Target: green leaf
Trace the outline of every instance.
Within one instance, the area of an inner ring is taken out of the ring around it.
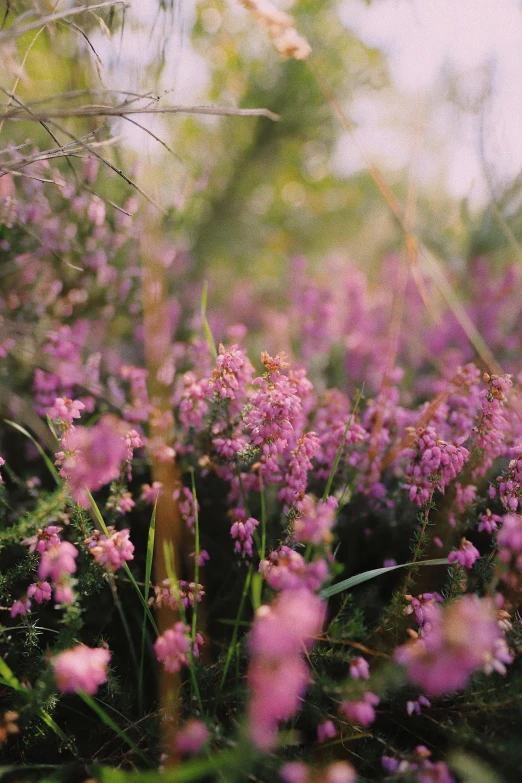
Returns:
[[[148,605],[127,563],[124,563],[124,570],[131,583],[135,589],[146,614],[157,636],[159,636],[159,631],[157,625]],[[99,523],[102,530],[107,537],[111,537],[98,507],[91,493],[87,489],[87,494],[97,520]]]
[[[148,534],[145,570],[144,598],[148,606],[148,600],[152,571],[154,549],[157,500],[156,500],[150,522]],[[143,697],[143,685],[144,663],[145,651],[146,631],[147,613],[144,611],[142,627],[141,650],[139,672],[139,698],[141,704]]]
[[[37,441],[24,427],[8,419],[4,419],[5,422],[21,433],[26,437],[34,444],[44,461],[55,481],[59,485],[61,484],[61,480],[57,470],[51,460]]]
[[[201,301],[201,314],[203,327],[205,335],[212,357],[216,360],[218,355],[217,352],[214,339],[206,316],[207,300],[207,282],[205,281],[204,283]]]
[[[387,573],[400,568],[411,567],[434,565],[448,565],[447,558],[440,558],[412,563],[408,563],[375,569],[360,573],[329,587],[323,589],[320,593],[321,597],[327,599],[337,594],[383,574]]]

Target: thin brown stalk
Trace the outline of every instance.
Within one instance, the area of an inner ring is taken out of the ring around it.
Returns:
[[[119,5],[125,8],[129,6],[128,0],[104,0],[104,2],[88,5],[79,6],[75,8],[70,8],[41,17],[32,22],[20,25],[14,25],[6,29],[0,31],[0,42],[6,40],[10,40],[40,27],[83,13]]]
[[[0,120],[29,120],[38,122],[56,119],[86,117],[120,117],[132,114],[193,114],[217,116],[254,117],[264,117],[274,121],[279,121],[279,115],[265,108],[241,108],[210,106],[179,106],[132,108],[127,106],[86,105],[72,108],[51,108],[44,112],[33,112],[28,116],[27,112],[20,108],[12,108],[0,114]]]
[[[167,269],[160,262],[153,231],[150,223],[148,230],[143,232],[141,238],[141,253],[143,272],[144,335],[146,367],[148,372],[149,400],[156,414],[171,411],[171,389],[161,381],[161,369],[168,357],[171,347],[171,337],[167,326],[169,322]],[[164,462],[156,456],[157,451],[151,450],[152,480],[161,482],[162,490],[157,500],[154,558],[154,577],[157,584],[168,577],[164,554],[164,546],[167,541],[173,543],[175,572],[179,576],[182,570],[183,537],[184,531],[177,501],[172,495],[180,483],[179,469],[175,461]],[[159,694],[162,716],[160,745],[165,757],[165,765],[172,765],[178,762],[174,749],[174,738],[180,722],[180,700],[179,696],[180,680],[177,673],[168,673],[161,667],[160,673]],[[162,417],[155,415],[150,418],[150,440],[172,448],[174,441],[174,428],[163,429],[154,424]],[[157,623],[161,634],[174,622],[173,611],[167,606],[157,609]]]

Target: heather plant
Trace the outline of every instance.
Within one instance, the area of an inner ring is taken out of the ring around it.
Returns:
[[[49,279],[60,273],[56,256],[12,223],[4,224],[3,247],[13,261],[12,290],[24,290],[24,301],[11,308],[3,381],[12,376],[11,418],[17,419],[16,401],[32,371],[31,419],[7,424],[2,445],[2,643],[3,753],[16,778],[143,780],[241,779],[272,774],[284,781],[342,781],[367,780],[458,781],[469,752],[512,781],[517,779],[520,759],[504,749],[517,716],[519,564],[520,540],[518,461],[520,454],[519,379],[513,374],[484,373],[455,325],[440,336],[440,352],[453,356],[441,372],[418,347],[435,337],[427,318],[424,337],[403,329],[393,368],[387,371],[386,335],[373,317],[376,300],[382,307],[389,292],[360,288],[360,273],[345,271],[345,306],[353,307],[352,291],[358,290],[358,322],[332,317],[327,337],[310,344],[310,309],[302,333],[297,310],[292,310],[293,339],[286,354],[250,353],[248,328],[240,328],[231,311],[220,344],[214,345],[215,316],[204,308],[187,331],[190,301],[172,297],[169,350],[160,374],[170,408],[159,408],[150,392],[141,334],[123,314],[129,300],[113,301],[112,314],[122,313],[119,355],[111,333],[89,313],[89,297],[112,295],[107,285],[97,294],[98,269],[70,269],[73,290],[81,284],[88,296],[62,312],[68,285],[40,304],[41,334],[33,331],[34,351],[53,360],[33,369],[19,364],[22,339],[15,330],[18,307],[28,314],[40,298],[41,279],[28,276],[24,262],[38,249]],[[119,261],[119,249],[139,228],[139,216],[120,225],[98,218],[112,280],[132,281],[133,273]],[[156,508],[168,490],[184,528],[182,536],[155,548]],[[150,476],[147,453],[160,463],[177,465],[178,483],[173,490]],[[53,213],[57,238],[71,215],[49,207],[33,219],[42,227]],[[25,183],[7,199],[12,214],[23,215],[28,206]],[[339,283],[328,292],[324,280],[322,296],[343,312]],[[92,238],[71,233],[78,256]],[[374,324],[363,345],[357,334],[365,318]],[[124,286],[140,312],[139,286]],[[499,360],[517,363],[511,347]],[[175,678],[166,693],[162,670]],[[301,350],[311,363],[313,381],[308,377]],[[332,377],[350,379],[333,388]],[[374,367],[365,384],[369,356]]]
[[[288,783],[349,783],[391,780],[406,783],[449,783],[520,780],[520,690],[522,526],[522,435],[519,267],[497,268],[484,257],[471,256],[460,276],[453,272],[446,287],[395,252],[386,255],[375,283],[340,256],[325,258],[320,274],[301,255],[287,259],[287,285],[276,299],[256,298],[246,278],[237,277],[221,305],[192,274],[197,242],[190,253],[166,217],[154,242],[150,212],[139,203],[131,180],[104,179],[95,148],[81,147],[84,157],[75,174],[34,153],[28,177],[13,175],[28,158],[14,143],[4,153],[0,193],[0,251],[5,262],[2,286],[0,493],[0,710],[1,780],[123,782],[275,779]],[[311,46],[291,17],[268,2],[243,3],[280,54],[306,62]],[[408,226],[391,198],[388,203],[411,244]],[[97,193],[116,190],[122,207]],[[447,291],[464,291],[459,307]],[[321,86],[312,67],[305,78]]]

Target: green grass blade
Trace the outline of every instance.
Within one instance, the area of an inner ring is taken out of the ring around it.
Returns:
[[[199,517],[194,470],[191,474],[192,490],[194,507],[195,525],[195,552],[194,556],[195,560],[194,567],[194,581],[195,585],[194,590],[194,603],[192,617],[192,625],[191,630],[192,644],[195,644],[197,625],[198,596],[199,580],[199,560],[200,550],[199,527]]]
[[[90,707],[106,725],[120,737],[147,765],[151,766],[151,762],[149,760],[141,750],[122,728],[120,728],[115,722],[95,700],[89,695],[83,691],[79,691],[78,694],[82,699],[86,705]]]
[[[408,563],[375,569],[360,573],[329,587],[323,589],[319,592],[321,597],[327,599],[337,594],[383,574],[390,572],[394,570],[406,567],[412,567],[434,565],[448,565],[448,558],[440,558],[412,563]]]
[[[201,313],[202,323],[206,339],[212,356],[215,361],[217,358],[217,352],[214,339],[206,316],[207,302],[207,282],[205,281],[202,294],[201,303]]]
[[[236,645],[237,636],[245,601],[248,594],[253,573],[253,565],[250,564],[246,577],[236,617],[234,623],[233,633],[228,647],[226,659],[216,697],[216,707],[219,700],[227,675],[228,671]]]
[[[148,605],[127,563],[124,563],[123,567],[126,574],[134,588],[138,596],[146,614],[157,636],[159,636],[159,631],[157,625]],[[100,511],[91,493],[87,489],[87,494],[89,498],[92,508],[96,518],[99,523],[102,530],[107,537],[109,537],[109,533],[106,526]]]
[[[61,484],[61,479],[56,468],[41,446],[31,434],[22,426],[8,419],[4,419],[5,422],[25,436],[34,444],[44,461],[55,481],[58,486]]]
[[[157,501],[156,500],[151,518],[148,534],[145,570],[144,598],[148,605],[148,600],[152,571],[154,549]],[[142,706],[143,700],[143,685],[144,665],[145,651],[146,633],[147,613],[144,612],[142,625],[141,646],[139,673],[139,685],[138,692],[140,707]]]

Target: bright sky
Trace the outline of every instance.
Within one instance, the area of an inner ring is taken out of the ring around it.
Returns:
[[[374,0],[369,7],[363,0],[345,0],[341,13],[341,23],[358,34],[366,44],[380,48],[387,53],[395,94],[365,94],[353,109],[353,117],[359,124],[360,137],[367,149],[384,163],[394,167],[404,165],[410,157],[415,125],[421,124],[419,167],[421,176],[428,180],[435,177],[446,184],[455,195],[471,197],[474,202],[481,202],[487,195],[479,149],[482,135],[485,158],[493,170],[495,182],[513,179],[522,168],[522,5],[520,0]],[[438,102],[446,94],[444,73],[456,75],[461,108],[455,108],[447,101]],[[337,165],[353,170],[357,165],[346,139],[338,148]],[[489,93],[484,111],[477,111],[480,96],[486,89]]]

